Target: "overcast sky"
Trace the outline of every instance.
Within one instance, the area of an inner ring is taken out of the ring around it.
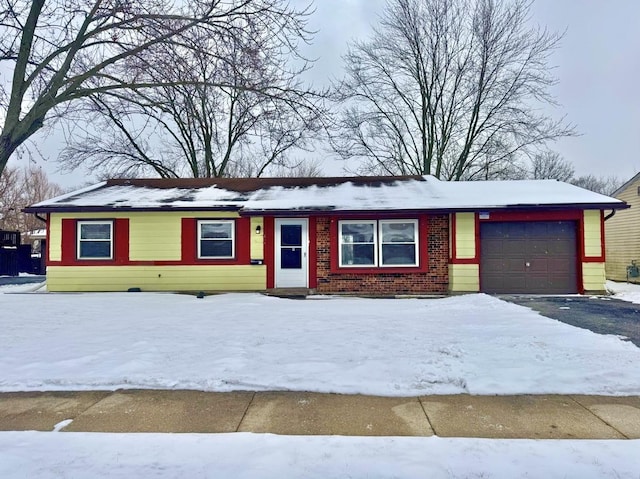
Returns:
[[[593,174],[600,176],[614,175],[626,180],[640,170],[640,0],[535,0],[532,9],[532,22],[556,31],[566,31],[563,41],[551,60],[560,83],[553,91],[561,106],[551,113],[556,117],[566,115],[568,121],[575,125],[581,136],[558,141],[551,146],[574,164],[578,175]],[[341,57],[349,40],[356,38],[366,38],[384,5],[385,0],[315,0],[315,12],[310,21],[310,28],[317,31],[313,44],[308,49],[309,55],[318,59],[312,74],[318,85],[331,77],[340,77],[342,68]],[[67,188],[90,181],[83,171],[68,175],[55,174],[55,143],[43,142],[51,159],[45,166],[54,180]],[[332,165],[330,173],[339,173],[339,169]],[[304,0],[295,0],[291,3],[304,3]]]

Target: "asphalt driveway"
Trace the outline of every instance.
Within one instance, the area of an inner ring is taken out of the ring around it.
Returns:
[[[615,299],[605,296],[558,296],[501,295],[500,298],[532,309],[547,317],[558,320],[571,325],[587,329],[600,334],[611,334],[625,336],[637,346],[640,347],[640,305]]]
[[[27,276],[0,276],[0,286],[5,285],[15,285],[36,283],[40,283],[46,280],[46,276],[42,275],[31,275]]]

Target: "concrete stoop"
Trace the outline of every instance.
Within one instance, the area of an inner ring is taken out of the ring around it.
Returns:
[[[242,392],[220,393],[182,390],[120,390],[113,392],[98,391],[6,393],[0,394],[0,430],[15,430],[115,432],[214,433],[249,432],[294,435],[398,436],[424,436],[494,438],[570,439],[640,439],[640,396],[626,397],[563,395],[480,396],[462,395],[407,397],[386,397],[295,392]]]

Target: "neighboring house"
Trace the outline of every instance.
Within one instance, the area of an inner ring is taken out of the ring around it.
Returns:
[[[553,180],[478,182],[442,182],[430,176],[401,177],[212,179],[165,179],[113,180],[33,205],[24,211],[48,217],[47,282],[49,291],[125,291],[131,287],[151,291],[260,291],[276,288],[307,288],[322,293],[348,293],[366,295],[422,294],[456,292],[525,293],[574,293],[604,290],[604,216],[613,209],[626,208],[624,202]]]
[[[616,198],[626,202],[631,208],[623,211],[619,211],[612,217],[607,220],[605,229],[607,242],[606,249],[606,277],[611,280],[620,281],[640,282],[640,172],[611,194]]]

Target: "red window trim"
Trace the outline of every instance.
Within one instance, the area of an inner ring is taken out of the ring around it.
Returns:
[[[424,215],[405,216],[391,215],[387,216],[373,215],[362,215],[357,217],[349,216],[345,217],[339,216],[332,216],[330,219],[330,272],[337,274],[397,274],[399,273],[406,274],[427,272],[429,263],[428,260],[428,216]],[[339,267],[339,236],[338,225],[340,221],[355,221],[404,220],[417,220],[418,224],[418,266],[389,267],[385,266],[345,267]]]
[[[181,259],[180,264],[185,265],[246,265],[250,264],[251,227],[249,217],[232,217],[208,218],[199,217],[195,218],[182,218],[182,234]],[[234,221],[234,258],[198,258],[198,221],[216,221]]]
[[[129,264],[129,220],[125,218],[74,218],[72,219],[62,219],[62,248],[62,254],[61,261],[48,261],[48,265],[73,266],[111,266],[116,265]],[[110,259],[82,259],[78,258],[78,249],[77,234],[79,222],[92,222],[90,221],[103,222],[112,222],[112,239],[113,257]]]

